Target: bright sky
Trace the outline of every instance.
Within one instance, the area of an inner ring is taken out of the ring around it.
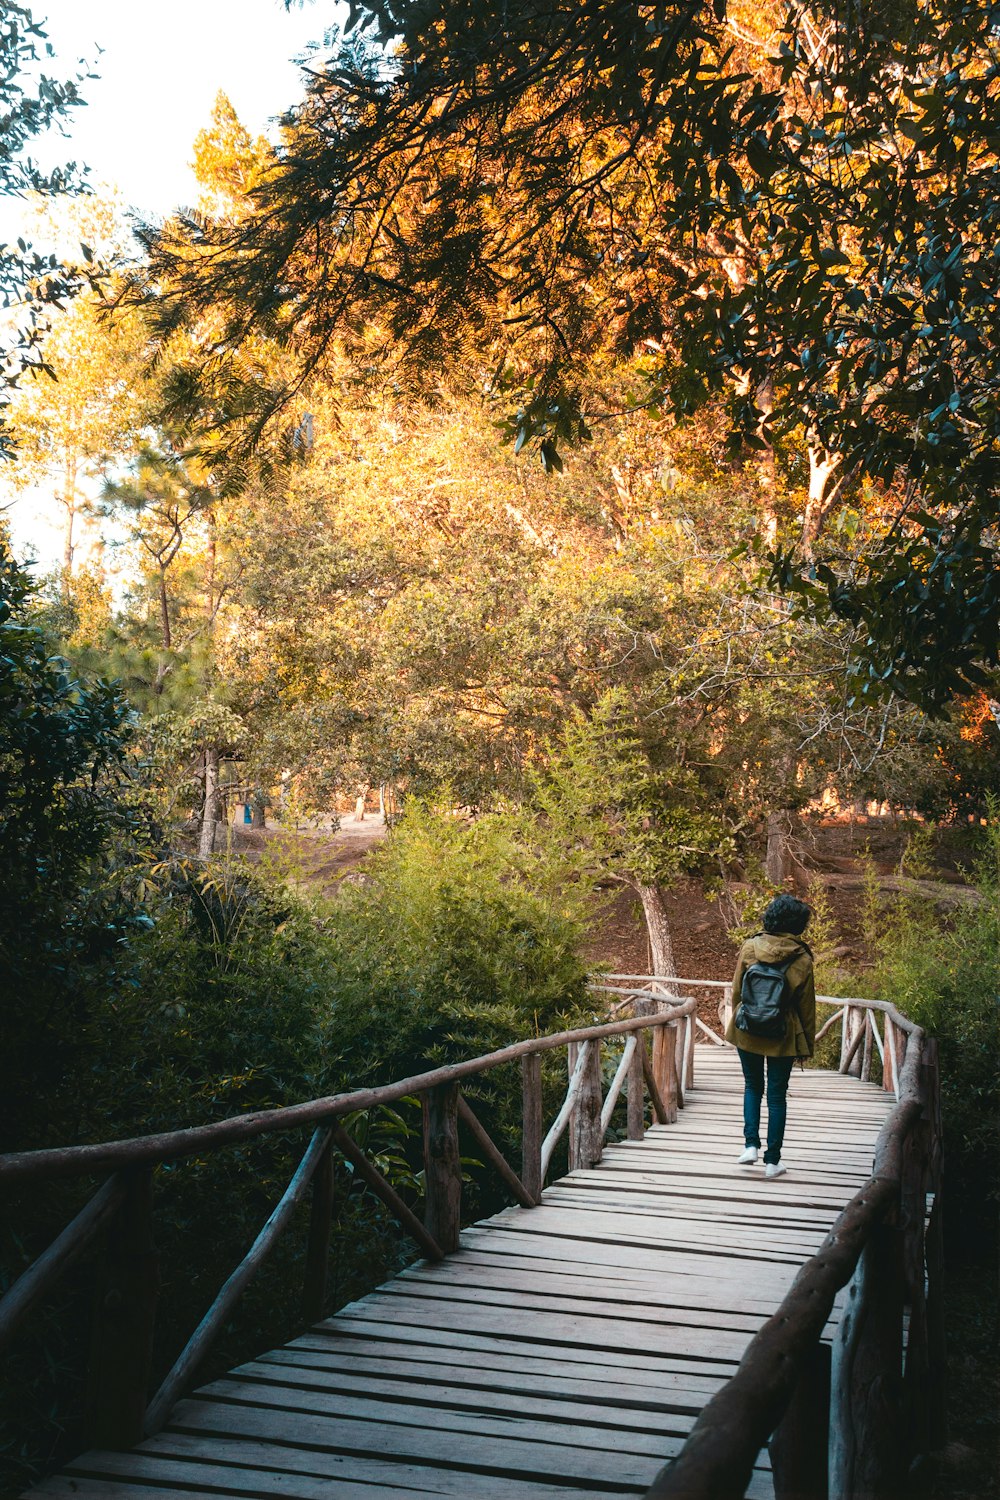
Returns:
[[[71,115],[68,140],[57,138],[35,153],[43,163],[69,158],[88,164],[95,185],[107,180],[119,186],[126,201],[148,212],[163,214],[196,196],[189,165],[194,137],[206,125],[218,89],[227,92],[245,126],[255,134],[302,95],[301,75],[292,60],[345,13],[338,0],[310,0],[288,11],[280,0],[171,0],[168,6],[133,0],[31,0],[35,19],[44,20],[57,57],[46,69],[57,77],[70,73],[78,57],[92,61],[99,78],[82,85],[87,104]]]
[[[346,7],[337,0],[307,0],[287,11],[281,0],[170,0],[169,5],[155,5],[146,0],[28,0],[35,19],[44,24],[57,56],[45,61],[45,71],[58,79],[74,75],[78,59],[84,59],[99,76],[82,84],[86,105],[72,112],[63,135],[54,133],[31,146],[31,154],[44,168],[72,160],[88,165],[93,188],[117,187],[125,203],[150,216],[167,216],[176,206],[193,202],[198,194],[189,165],[195,136],[207,124],[218,89],[227,92],[243,124],[254,134],[268,131],[270,121],[301,97],[304,85],[293,59],[322,38],[327,28],[346,19]],[[31,551],[44,567],[52,567],[61,555],[59,511],[48,496],[33,490],[7,511],[18,552]],[[23,208],[16,200],[0,201],[0,239],[11,239],[23,230]]]

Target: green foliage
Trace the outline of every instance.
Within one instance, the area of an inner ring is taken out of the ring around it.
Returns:
[[[1000,382],[996,239],[997,5],[991,0],[932,0],[920,5],[828,8],[818,28],[808,5],[729,24],[724,7],[666,4],[649,13],[629,1],[450,0],[413,6],[377,0],[352,7],[362,40],[334,38],[246,215],[183,219],[148,233],[154,268],[137,279],[165,333],[206,314],[222,329],[201,368],[205,386],[224,387],[256,321],[293,350],[300,370],[285,385],[247,378],[228,405],[251,437],[336,347],[348,350],[364,380],[378,364],[437,390],[444,368],[521,396],[504,429],[520,443],[535,441],[547,472],[563,468],[558,442],[585,440],[596,425],[581,395],[595,366],[643,367],[634,402],[684,418],[726,396],[733,452],[752,452],[808,435],[855,476],[884,487],[888,504],[874,545],[860,561],[833,549],[817,563],[781,548],[772,558],[774,578],[819,609],[858,626],[865,648],[857,695],[878,700],[888,688],[938,707],[997,666],[1000,588],[995,562]],[[380,44],[394,47],[396,67],[374,67]],[[389,236],[377,208],[394,215]]]
[[[3,123],[0,133],[0,191],[7,197],[29,193],[56,193],[79,188],[80,174],[74,162],[45,174],[25,154],[32,140],[60,121],[83,102],[77,86],[87,74],[62,82],[36,70],[40,58],[54,55],[43,28],[25,6],[7,1],[0,16],[0,113]],[[12,458],[14,450],[7,424],[8,396],[24,371],[41,363],[39,348],[45,329],[46,308],[59,306],[85,283],[80,273],[62,265],[54,255],[38,253],[22,240],[0,246],[0,307],[18,310],[19,315],[6,326],[11,345],[0,362],[0,459]],[[85,260],[93,259],[90,250],[81,246]]]
[[[534,1032],[551,1030],[585,1006],[585,971],[575,952],[582,924],[572,901],[559,905],[529,889],[530,857],[501,817],[470,825],[412,802],[402,824],[358,885],[342,887],[337,903],[319,913],[263,869],[227,857],[207,864],[169,856],[141,866],[143,908],[150,924],[132,933],[117,972],[88,972],[76,1015],[60,1019],[61,1075],[41,1078],[35,1108],[21,1116],[13,1145],[27,1148],[167,1130],[406,1076],[443,1060],[476,1055]],[[156,1224],[164,1279],[153,1378],[162,1375],[279,1198],[306,1142],[298,1136],[269,1138],[165,1166],[155,1174]],[[18,1440],[3,1460],[17,1490],[39,1469],[80,1448],[83,1363],[90,1314],[88,1277],[74,1276],[14,1350],[0,1400]],[[347,1165],[337,1159],[330,1304],[360,1296],[413,1257],[413,1248]],[[301,1213],[222,1335],[206,1374],[211,1377],[298,1328],[306,1215]],[[25,1267],[82,1204],[79,1185],[56,1185],[11,1202],[0,1240],[0,1286]],[[416,1204],[420,1190],[420,1126],[416,1101],[405,1100],[395,1109],[351,1117],[348,1128],[398,1190]],[[519,1145],[521,1076],[515,1066],[470,1089],[482,1118],[514,1155]],[[472,1164],[465,1209],[472,1215],[500,1206],[495,1175]]]
[[[534,780],[535,799],[545,821],[546,837],[563,845],[567,870],[577,867],[594,875],[603,871],[634,884],[668,884],[680,875],[710,868],[733,851],[732,833],[714,810],[711,782],[686,766],[667,736],[642,735],[642,721],[633,698],[624,690],[612,689],[602,695],[589,718],[578,711],[565,726],[561,744],[555,747],[546,767]]]
[[[927,904],[912,896],[901,896],[881,916],[875,966],[869,981],[875,998],[890,1000],[940,1041],[948,1202],[954,1220],[960,1216],[970,1233],[995,1230],[997,1202],[1000,1198],[1000,1091],[997,1066],[1000,1047],[1000,809],[994,804],[986,850],[976,872],[977,900],[961,906],[945,921]]]
[[[367,862],[363,882],[342,891],[325,920],[337,954],[331,980],[337,995],[339,1025],[351,1040],[350,1063],[360,1082],[370,1081],[373,1068],[395,1076],[554,1029],[585,1002],[585,969],[575,950],[583,934],[580,902],[545,898],[529,879],[532,857],[502,814],[486,816],[470,824],[412,798],[392,838]]]
[[[39,1119],[59,1116],[58,1096],[76,1092],[72,1074],[76,1048],[83,1036],[99,1041],[90,1000],[95,985],[114,986],[126,980],[128,961],[124,946],[130,934],[148,923],[136,880],[150,832],[142,806],[135,800],[126,764],[127,710],[118,692],[108,684],[74,681],[65,662],[50,656],[46,638],[29,620],[30,583],[5,550],[0,548],[0,857],[4,895],[0,907],[0,988],[4,997],[4,1046],[0,1051],[0,1141],[29,1139]]]

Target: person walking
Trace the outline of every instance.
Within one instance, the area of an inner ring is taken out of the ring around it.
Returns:
[[[774,897],[762,915],[763,931],[742,945],[733,982],[731,1016],[725,1039],[737,1047],[744,1078],[744,1150],[738,1161],[740,1165],[756,1165],[760,1149],[760,1120],[766,1080],[767,1108],[767,1146],[764,1154],[765,1176],[772,1179],[787,1172],[781,1156],[787,1113],[787,1089],[794,1061],[813,1055],[816,1007],[812,952],[802,937],[812,913],[808,905],[788,893]]]

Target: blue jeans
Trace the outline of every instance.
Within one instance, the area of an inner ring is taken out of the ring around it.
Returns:
[[[786,1096],[794,1059],[790,1057],[766,1057],[738,1048],[745,1083],[744,1094],[744,1129],[746,1146],[760,1147],[760,1117],[765,1088],[765,1066],[766,1062],[768,1119],[767,1148],[764,1155],[764,1163],[779,1163],[787,1116]]]

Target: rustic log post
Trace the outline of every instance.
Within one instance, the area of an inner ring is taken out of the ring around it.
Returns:
[[[851,1019],[851,1009],[849,1005],[845,1005],[842,1012],[841,1033],[841,1046],[838,1064],[838,1071],[843,1071],[850,1039]]]
[[[930,1450],[944,1447],[948,1441],[947,1400],[947,1345],[944,1300],[944,1269],[939,1053],[938,1039],[924,1037],[922,1063],[925,1085],[924,1089],[928,1120],[928,1178],[934,1200],[925,1230],[926,1304],[928,1366],[928,1427],[925,1446]]]
[[[422,1095],[423,1115],[425,1184],[426,1191],[425,1228],[446,1254],[458,1249],[461,1224],[461,1189],[462,1183],[457,1114],[459,1086],[456,1082],[433,1086]]]
[[[864,1037],[862,1059],[860,1074],[861,1079],[866,1082],[870,1080],[870,1074],[873,1045],[873,1020],[872,1013],[866,1009],[864,1016]]]
[[[159,1265],[152,1232],[152,1167],[140,1166],[127,1170],[125,1198],[108,1231],[106,1252],[100,1274],[89,1380],[89,1439],[93,1446],[108,1449],[127,1449],[140,1441],[143,1434],[159,1278]]]
[[[334,1193],[334,1165],[332,1137],[327,1143],[315,1170],[312,1183],[309,1228],[305,1266],[303,1300],[303,1318],[310,1324],[317,1322],[324,1316],[328,1277],[328,1267]]]
[[[818,1341],[800,1367],[791,1401],[769,1441],[768,1448],[772,1463],[775,1500],[827,1500],[831,1380],[831,1350],[828,1344]]]
[[[602,1104],[602,1084],[600,1042],[595,1039],[583,1044],[587,1049],[581,1086],[569,1121],[569,1170],[592,1167],[601,1160],[602,1152],[601,1110]],[[577,1059],[573,1055],[570,1062],[574,1067]]]
[[[684,1018],[684,1049],[686,1061],[684,1076],[684,1083],[686,1090],[694,1087],[695,1023],[695,1016],[691,1014]]]
[[[857,1018],[858,1014],[857,1009],[849,1004],[845,1006],[842,1027],[841,1055],[839,1065],[839,1071],[846,1072],[851,1046],[855,1039]]]
[[[644,1139],[644,1096],[643,1063],[644,1033],[634,1033],[636,1044],[631,1057],[626,1081],[627,1095],[627,1139],[640,1141]],[[637,1003],[636,1014],[640,1014]]]
[[[665,1022],[653,1028],[652,1049],[652,1070],[666,1114],[666,1123],[676,1123],[678,1109],[677,1094],[676,1044],[670,1024]],[[662,1006],[653,1003],[655,1010],[661,1010]]]
[[[685,1049],[686,1031],[684,1021],[674,1023],[672,1028],[674,1041],[673,1060],[676,1083],[676,1097],[679,1110],[685,1107],[685,1080],[686,1072]]]
[[[893,1212],[892,1222],[882,1221],[871,1232],[848,1290],[848,1297],[834,1344],[831,1385],[829,1494],[839,1500],[897,1500],[903,1492],[904,1471],[901,1426],[901,1378],[903,1322],[903,1278],[901,1234]]]
[[[884,1012],[883,1021],[883,1058],[882,1087],[886,1092],[895,1093],[895,1075],[894,1071],[895,1047],[894,1025],[889,1014]]]
[[[854,1029],[852,1036],[853,1055],[847,1070],[850,1076],[861,1078],[863,1048],[868,1035],[867,1030],[867,1009],[859,1008],[855,1010]]]
[[[521,1179],[526,1189],[536,1204],[541,1201],[542,1189],[541,1165],[542,1119],[541,1053],[530,1053],[522,1058],[522,1164]]]
[[[673,1022],[661,1028],[664,1037],[662,1055],[665,1091],[661,1087],[661,1092],[668,1109],[669,1124],[677,1121],[680,1104],[680,1095],[677,1053],[677,1023]]]

